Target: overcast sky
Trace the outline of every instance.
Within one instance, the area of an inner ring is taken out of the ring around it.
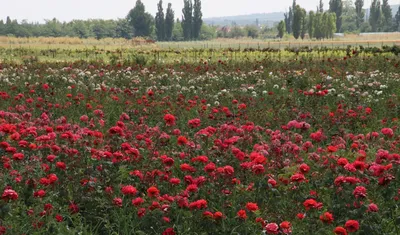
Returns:
[[[123,18],[134,5],[137,0],[1,0],[0,11],[0,19],[4,19],[8,16],[19,21],[23,20],[43,22],[44,19],[51,19],[55,17],[62,21],[69,21],[73,19],[87,19],[91,18],[112,19]],[[256,13],[264,13],[285,11],[292,2],[292,0],[202,0],[203,17],[229,16]],[[176,17],[180,16],[183,5],[183,0],[164,0],[164,10],[167,6],[167,3],[171,1]],[[308,10],[314,10],[320,0],[297,0],[297,3]],[[153,16],[156,13],[158,0],[142,0],[146,7],[146,11],[150,12]],[[388,0],[392,4],[399,4],[400,0]],[[372,0],[365,0],[365,6],[369,6]],[[328,7],[329,0],[324,0],[326,10]]]

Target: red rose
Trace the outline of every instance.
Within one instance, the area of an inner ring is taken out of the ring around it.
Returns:
[[[250,211],[254,211],[252,212],[259,210],[259,208],[257,204],[255,203],[250,202],[246,204],[246,209]]]
[[[336,227],[333,232],[338,235],[346,235],[348,234],[345,228],[341,227]]]
[[[359,225],[358,221],[354,220],[349,220],[345,223],[345,227],[348,232],[354,232],[358,231],[359,227]]]
[[[268,234],[279,234],[279,226],[275,223],[268,223],[265,227],[267,235]]]

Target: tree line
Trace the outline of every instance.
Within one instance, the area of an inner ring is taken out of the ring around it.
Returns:
[[[73,37],[86,38],[93,37],[97,39],[108,38],[124,38],[129,39],[133,37],[138,37],[153,38],[162,41],[202,40],[210,39],[216,37],[216,28],[203,24],[201,4],[201,0],[184,0],[184,7],[182,10],[182,18],[175,19],[175,13],[170,2],[164,15],[163,0],[158,1],[158,11],[155,17],[146,11],[144,4],[141,0],[137,0],[134,8],[130,10],[125,18],[116,20],[103,20],[99,19],[81,20],[74,20],[70,22],[61,22],[55,18],[51,20],[45,20],[45,24],[31,23],[24,20],[20,23],[16,20],[7,17],[6,21],[0,20],[0,35],[7,35],[19,37]]]
[[[364,0],[356,0],[353,4],[352,0],[330,0],[328,10],[324,12],[324,3],[320,0],[315,12],[311,11],[308,12],[294,1],[290,7],[288,12],[284,14],[284,19],[277,25],[278,35],[281,39],[285,34],[292,34],[297,40],[300,36],[303,40],[307,32],[309,38],[323,39],[324,38],[332,38],[335,33],[352,32],[389,32],[400,31],[400,6],[395,16],[392,16],[392,10],[388,0],[383,0],[381,5],[381,0],[372,0],[368,17],[364,9]]]
[[[183,0],[184,6],[179,16],[177,18],[170,2],[165,10],[163,0],[159,0],[155,17],[146,11],[145,6],[141,0],[137,0],[134,8],[130,10],[125,18],[114,20],[91,19],[87,20],[73,20],[69,22],[61,22],[55,18],[44,23],[31,23],[24,20],[20,22],[7,17],[6,21],[0,20],[0,35],[7,35],[19,37],[72,37],[87,38],[92,37],[97,39],[108,38],[123,38],[142,37],[155,39],[163,41],[206,40],[218,37],[233,38],[247,37],[256,38],[270,38],[278,35],[281,39],[285,35],[292,35],[297,39],[306,37],[320,39],[333,37],[335,33],[354,32],[383,32],[400,31],[400,6],[396,14],[392,15],[392,10],[387,0],[372,0],[369,13],[364,10],[364,0],[330,0],[328,9],[325,11],[323,1],[319,0],[316,10],[308,12],[293,0],[292,4],[284,15],[284,19],[275,27],[271,28],[259,24],[258,19],[253,24],[242,27],[237,25],[233,21],[231,26],[223,27],[211,26],[203,23],[202,14],[201,0]]]

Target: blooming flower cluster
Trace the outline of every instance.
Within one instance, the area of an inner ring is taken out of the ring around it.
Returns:
[[[88,234],[124,234],[127,230],[131,234],[258,234],[346,234],[353,233],[368,234],[373,231],[389,234],[400,230],[398,205],[400,190],[398,182],[400,158],[399,114],[400,100],[398,96],[400,77],[395,65],[396,61],[373,58],[362,62],[371,66],[360,66],[360,59],[332,60],[309,63],[293,61],[245,63],[232,66],[220,63],[181,64],[125,67],[83,62],[29,65],[0,64],[0,181],[1,185],[0,222],[0,234],[39,234],[48,230],[60,235],[67,231],[76,234],[86,229]],[[378,67],[385,62],[385,70]]]

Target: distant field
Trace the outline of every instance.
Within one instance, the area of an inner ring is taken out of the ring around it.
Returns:
[[[36,49],[82,49],[95,47],[99,49],[109,50],[124,49],[140,49],[144,50],[165,49],[177,49],[202,48],[206,49],[231,48],[258,48],[262,49],[266,48],[283,49],[288,47],[293,48],[308,46],[309,47],[323,47],[334,48],[338,47],[343,48],[348,46],[381,47],[385,45],[389,46],[396,45],[400,45],[400,33],[392,33],[390,34],[384,34],[363,36],[355,35],[346,35],[345,37],[319,41],[306,39],[304,40],[296,40],[292,38],[285,40],[270,39],[266,40],[243,38],[239,39],[218,39],[207,41],[173,42],[165,42],[147,43],[142,39],[129,40],[123,39],[105,39],[97,40],[93,38],[86,39],[72,38],[18,38],[0,37],[0,47],[7,48],[19,48],[17,47]]]
[[[396,45],[400,45],[400,39],[394,40],[350,40],[333,40],[315,41],[309,40],[287,41],[269,41],[247,40],[232,40],[222,41],[216,40],[204,42],[161,42],[156,44],[161,48],[172,48],[176,49],[201,48],[207,49],[232,48],[238,49],[239,48],[260,48],[258,49],[271,48],[277,49],[294,48],[303,47],[307,46],[311,48],[316,47],[340,48],[344,48],[349,45],[353,46],[374,47],[391,46]]]
[[[392,34],[388,35],[369,35],[363,37],[351,35],[345,37],[319,41],[311,40],[295,40],[291,38],[284,40],[261,40],[244,38],[240,39],[218,39],[207,41],[175,42],[155,42],[150,40],[140,39],[134,39],[130,40],[122,39],[106,39],[98,40],[91,38],[87,39],[71,38],[16,38],[0,37],[0,62],[13,62],[22,63],[38,61],[76,61],[80,60],[91,61],[105,61],[108,63],[137,63],[144,64],[148,62],[157,61],[163,63],[180,61],[185,62],[195,62],[207,58],[220,59],[234,61],[240,61],[246,59],[254,59],[259,60],[264,58],[276,57],[280,59],[288,56],[288,52],[283,50],[288,48],[293,49],[291,53],[305,52],[309,56],[321,56],[317,49],[341,49],[341,53],[336,54],[341,56],[346,55],[346,49],[349,45],[354,48],[360,46],[371,49],[386,46],[400,46],[400,34]],[[311,53],[308,49],[303,51],[304,47],[315,49]],[[303,48],[302,50],[293,50],[297,48]],[[280,50],[284,53],[275,53]],[[256,50],[244,50],[252,48]],[[324,56],[331,56],[329,53]],[[266,53],[267,50],[272,53]]]

